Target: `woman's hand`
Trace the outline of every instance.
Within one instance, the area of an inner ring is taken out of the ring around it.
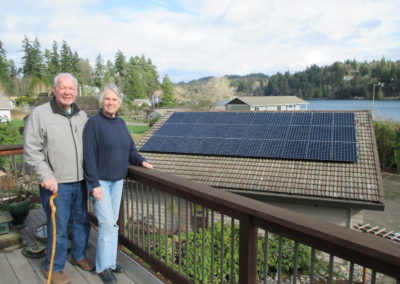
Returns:
[[[98,200],[102,199],[103,194],[102,189],[101,187],[96,187],[95,189],[94,187],[92,194],[95,199]]]
[[[142,161],[142,167],[148,168],[149,169],[153,169],[153,166],[149,163],[144,161],[143,163]]]

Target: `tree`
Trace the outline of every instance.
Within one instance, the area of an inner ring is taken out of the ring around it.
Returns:
[[[103,62],[103,60],[101,54],[98,54],[97,58],[96,56],[95,68],[93,78],[93,82],[96,87],[101,88],[103,84],[104,76],[105,72],[105,68]]]
[[[91,86],[93,82],[93,71],[91,66],[89,60],[85,59],[79,59],[77,64],[77,68],[78,70],[76,74],[78,79],[81,84]]]
[[[115,72],[115,80],[118,86],[120,86],[122,91],[124,91],[123,88],[124,84],[124,80],[126,73],[127,66],[126,59],[125,55],[120,50],[116,53],[115,58],[114,64]]]
[[[115,68],[113,63],[109,60],[107,60],[106,64],[104,67],[104,80],[103,84],[105,85],[111,83],[115,83],[116,79],[115,78]]]
[[[73,74],[76,75],[78,71],[78,67],[77,66],[79,61],[79,57],[77,53],[73,53],[71,49],[65,41],[63,41],[63,43],[61,47],[60,58],[60,72],[68,72]]]
[[[13,91],[14,85],[12,79],[11,70],[10,68],[11,62],[7,60],[6,56],[6,52],[4,48],[3,49],[3,44],[0,40],[0,85],[4,86],[6,92],[10,93]]]
[[[52,50],[50,51],[46,49],[44,55],[46,61],[45,74],[49,79],[55,78],[53,77],[60,72],[60,57],[58,51],[58,45],[56,41],[53,42]]]
[[[128,99],[132,101],[135,99],[141,99],[146,98],[146,91],[144,82],[142,78],[142,74],[140,72],[140,68],[136,58],[131,57],[127,65],[127,70],[125,80],[124,78],[123,90]]]
[[[117,75],[118,73],[118,76],[124,77],[126,70],[126,58],[124,54],[120,50],[116,53],[115,58],[115,63],[114,61],[115,71]]]
[[[165,75],[162,83],[161,88],[163,92],[163,96],[161,102],[160,101],[160,106],[174,106],[178,103],[177,102],[174,95],[174,89],[172,81],[169,79],[168,75]]]
[[[23,67],[22,66],[23,74],[24,76],[37,77],[41,78],[42,77],[43,65],[43,60],[40,49],[40,44],[37,38],[36,38],[34,42],[32,43],[26,35],[23,41],[23,48],[24,56],[22,57]]]

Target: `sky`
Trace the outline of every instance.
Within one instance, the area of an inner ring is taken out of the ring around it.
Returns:
[[[174,82],[189,81],[208,76],[241,75],[256,73],[272,74],[302,71],[314,64],[321,66],[330,65],[337,61],[354,60],[361,62],[381,59],[400,60],[400,0],[171,0],[21,0],[1,0],[0,5],[0,39],[9,59],[20,65],[22,55],[22,41],[26,35],[30,40],[38,39],[42,49],[51,49],[54,41],[61,45],[64,40],[82,58],[87,59],[93,64],[99,53],[104,60],[114,61],[115,54],[120,50],[127,58],[142,55],[152,60],[161,78],[166,75]]]

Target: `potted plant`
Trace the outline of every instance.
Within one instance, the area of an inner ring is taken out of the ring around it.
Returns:
[[[33,181],[32,177],[28,175],[14,175],[2,174],[0,177],[1,181],[0,186],[1,199],[0,204],[0,209],[3,210],[8,211],[13,219],[12,223],[16,228],[20,228],[24,227],[24,222],[28,215],[31,207],[31,199],[32,193],[31,189]]]

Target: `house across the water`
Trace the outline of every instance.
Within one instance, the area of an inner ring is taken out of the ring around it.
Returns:
[[[302,110],[307,109],[308,102],[305,101],[295,96],[244,96],[240,97],[236,97],[225,104],[225,110],[230,111],[240,110],[261,111],[283,111]]]

